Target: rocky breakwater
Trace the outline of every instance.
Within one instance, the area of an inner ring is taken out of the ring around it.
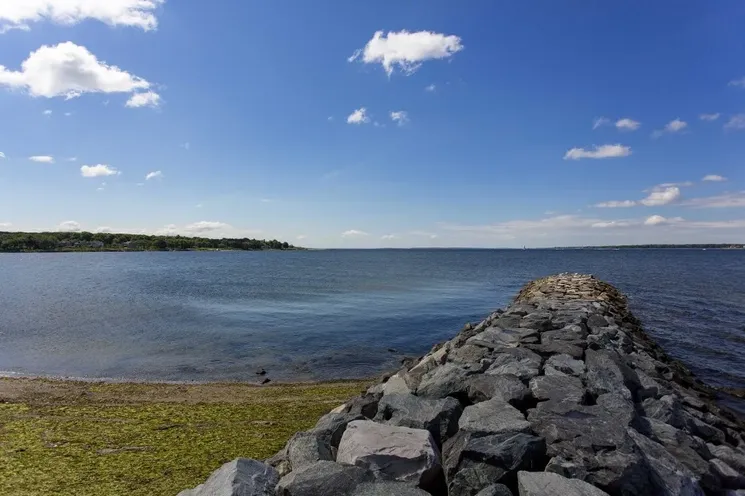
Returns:
[[[715,393],[698,382],[684,366],[668,357],[644,332],[638,320],[628,310],[626,299],[613,287],[588,275],[564,274],[530,282],[505,311],[497,311],[476,326],[467,325],[454,339],[434,347],[431,352],[320,419],[314,429],[296,434],[278,454],[265,462],[239,459],[222,466],[200,487],[182,492],[182,496],[221,495],[319,496],[324,495],[380,496],[435,495],[468,496],[679,495],[725,494],[745,495],[745,428],[740,418],[715,403]]]

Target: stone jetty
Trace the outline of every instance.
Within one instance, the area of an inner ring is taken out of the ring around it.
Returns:
[[[432,351],[321,418],[313,429],[295,434],[281,451],[265,462],[239,458],[219,468],[199,487],[181,492],[179,496],[317,496],[338,495],[361,496],[487,496],[718,495],[745,496],[745,425],[740,417],[716,403],[716,393],[699,382],[682,364],[670,358],[645,332],[628,308],[626,298],[610,285],[589,275],[560,274],[531,282],[522,289],[508,309],[497,311],[476,326],[468,325],[451,340],[435,346]]]

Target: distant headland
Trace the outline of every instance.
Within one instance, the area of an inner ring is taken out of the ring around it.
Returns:
[[[110,252],[133,251],[202,251],[225,250],[257,251],[266,250],[296,250],[303,249],[284,242],[273,240],[262,240],[246,238],[224,238],[218,239],[199,237],[172,236],[119,233],[63,232],[0,232],[0,252]]]

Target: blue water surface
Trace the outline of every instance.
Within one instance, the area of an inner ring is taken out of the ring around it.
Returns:
[[[436,342],[451,338],[465,322],[482,320],[492,310],[506,305],[524,283],[537,277],[564,271],[588,272],[610,282],[629,295],[632,309],[662,346],[710,384],[745,387],[745,250],[341,250],[290,252],[187,252],[0,254],[0,372],[19,374],[139,380],[255,380],[255,369],[264,367],[275,381],[367,377],[396,366],[402,355],[422,354]]]

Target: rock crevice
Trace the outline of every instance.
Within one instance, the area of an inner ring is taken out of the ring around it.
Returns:
[[[513,303],[474,326],[468,324],[458,335],[320,419],[315,428],[295,435],[284,449],[266,462],[239,459],[218,469],[205,484],[183,492],[181,496],[232,495],[432,495],[438,496],[511,495],[705,495],[745,494],[745,424],[737,415],[716,403],[716,392],[699,382],[684,365],[670,358],[644,331],[640,323],[629,310],[626,299],[616,288],[589,275],[561,274],[530,282],[520,291]]]

